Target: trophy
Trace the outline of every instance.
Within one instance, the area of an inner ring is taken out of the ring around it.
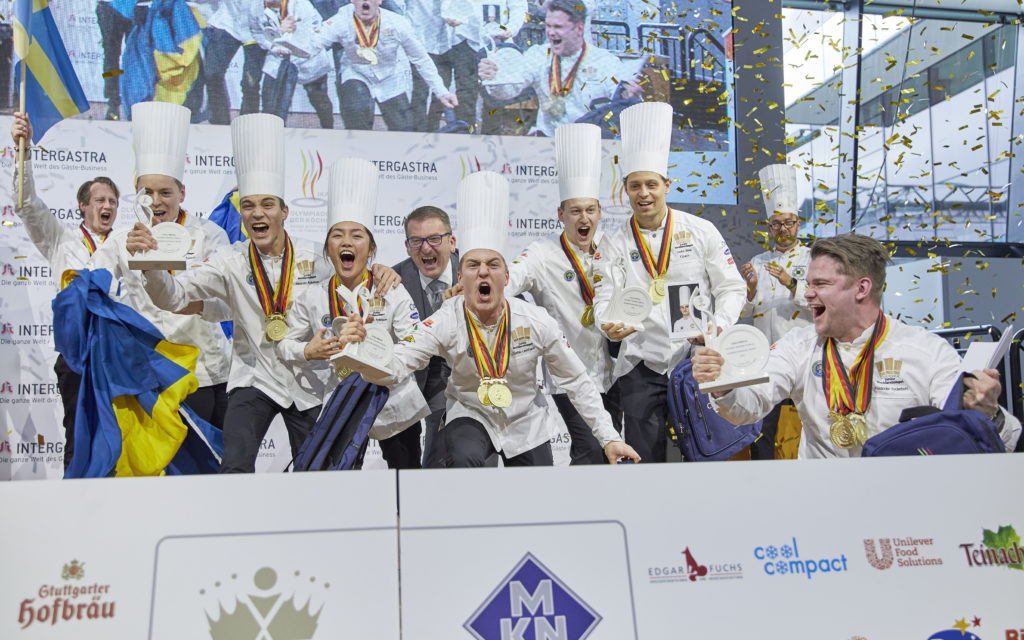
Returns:
[[[770,345],[767,339],[761,331],[750,325],[734,325],[724,329],[720,335],[714,317],[711,298],[699,288],[690,299],[691,309],[696,311],[694,319],[705,340],[705,345],[721,354],[725,361],[718,379],[699,384],[700,393],[710,393],[768,382],[769,378],[763,372],[768,359]]]
[[[394,348],[391,336],[386,327],[370,323],[364,325],[367,334],[364,341],[349,343],[340,352],[329,359],[339,371],[350,370],[362,374],[368,380],[391,376],[390,364]],[[356,293],[342,285],[338,285],[337,292],[351,309],[359,309],[359,299],[365,301],[366,314],[363,318],[364,324],[370,315],[369,304],[370,294],[366,287],[361,285]],[[332,323],[332,331],[339,337],[346,318],[338,316]]]
[[[128,265],[131,270],[182,270],[186,268],[186,255],[192,246],[192,238],[184,226],[173,221],[168,221],[152,226],[152,198],[141,189],[136,195],[133,207],[136,216],[142,223],[147,225],[158,246],[156,250],[140,251],[129,257]]]
[[[647,288],[637,286],[618,288],[610,303],[603,322],[622,323],[627,327],[634,327],[638,333],[643,331],[643,324],[649,315],[653,307],[653,303]],[[628,279],[624,262],[621,258],[615,266],[620,272],[623,284]]]

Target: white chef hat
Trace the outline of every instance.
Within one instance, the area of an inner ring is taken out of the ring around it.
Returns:
[[[651,171],[668,179],[668,161],[671,142],[672,122],[672,108],[669,104],[661,102],[641,102],[622,111],[620,117],[623,175],[625,177],[636,171]]]
[[[509,182],[502,176],[492,171],[481,171],[467,176],[458,185],[456,209],[458,217],[458,229],[460,250],[463,256],[475,249],[491,249],[504,255],[505,244],[509,221]]]
[[[683,285],[678,288],[678,304],[681,308],[681,306],[688,305],[690,301],[691,293],[689,286]]]
[[[766,215],[770,217],[775,214],[796,214],[798,209],[797,202],[797,176],[795,168],[786,164],[772,164],[761,169],[758,174],[765,208]]]
[[[239,116],[231,122],[232,143],[239,197],[262,194],[267,194],[285,199],[285,166],[284,121],[276,115],[259,113]]]
[[[601,130],[597,125],[582,123],[560,125],[555,131],[556,164],[559,183],[560,202],[575,198],[600,198],[601,156]]]
[[[337,160],[330,168],[330,175],[328,209],[328,229],[341,222],[358,222],[371,232],[377,201],[379,172],[373,163],[362,158],[348,157]]]
[[[171,177],[181,182],[183,177],[191,114],[189,109],[180,105],[166,102],[141,102],[133,105],[131,111],[133,143],[137,176],[158,174]]]

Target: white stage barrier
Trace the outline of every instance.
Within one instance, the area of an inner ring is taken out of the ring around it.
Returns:
[[[13,514],[0,534],[7,555],[0,590],[0,638],[399,638],[409,640],[460,639],[791,638],[814,640],[1019,640],[1024,624],[1024,557],[1019,534],[1024,528],[1024,503],[1015,495],[1024,482],[1023,457],[996,455],[937,458],[682,464],[557,469],[429,470],[398,473],[397,507],[394,472],[104,480],[0,484],[0,496]]]

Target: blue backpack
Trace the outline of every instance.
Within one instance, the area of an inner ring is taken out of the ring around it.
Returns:
[[[971,374],[962,374],[953,388],[941,410],[933,407],[916,407],[904,410],[901,414],[899,423],[869,438],[862,447],[861,457],[921,455],[938,455],[1005,452],[1005,447],[993,422],[977,410],[962,410],[962,386],[963,376]]]
[[[671,437],[682,453],[685,460],[692,461],[726,460],[755,441],[760,436],[762,424],[761,420],[749,425],[737,426],[717,414],[712,407],[709,396],[700,392],[698,385],[691,372],[693,362],[688,358],[675,367],[670,376],[668,387],[668,398],[670,422],[669,427]]]
[[[389,392],[387,387],[370,384],[354,372],[341,381],[331,396],[313,427],[311,434],[302,445],[294,461],[294,471],[345,470],[356,468],[361,462],[366,449],[368,434],[376,418],[388,400]]]

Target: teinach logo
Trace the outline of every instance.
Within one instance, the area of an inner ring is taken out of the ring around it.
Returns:
[[[963,543],[958,546],[965,551],[968,566],[972,567],[989,566],[1004,566],[1011,569],[1024,570],[1024,547],[1020,546],[1021,541],[1013,526],[1001,525],[996,532],[983,528],[982,544]]]
[[[235,640],[239,638],[258,638],[266,640],[309,640],[315,635],[322,606],[314,612],[310,611],[312,597],[301,608],[297,608],[294,593],[286,598],[281,588],[277,588],[279,576],[273,568],[263,567],[255,572],[252,582],[256,592],[236,594],[233,612],[229,614],[219,602],[216,618],[206,611],[211,640]],[[205,589],[200,591],[201,596],[207,594]],[[324,583],[326,589],[330,584]]]
[[[477,640],[544,640],[550,638],[569,640],[581,640],[591,634],[601,620],[601,616],[569,588],[533,555],[527,553],[473,614],[464,626]]]

